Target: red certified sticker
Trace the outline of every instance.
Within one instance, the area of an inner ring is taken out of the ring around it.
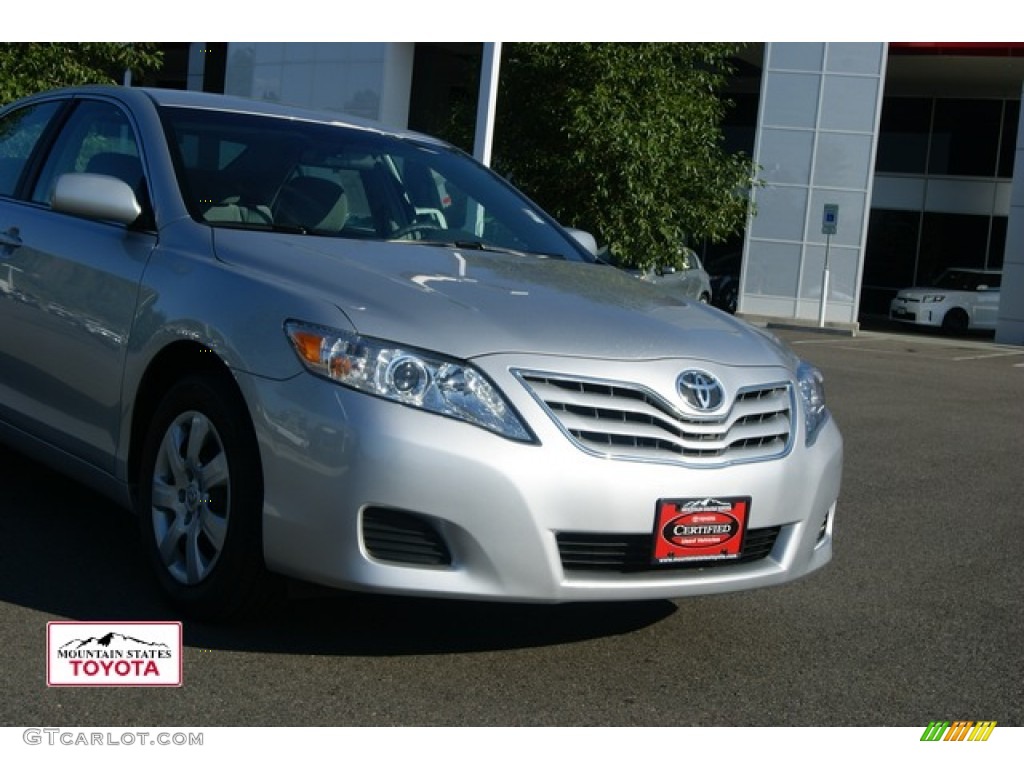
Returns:
[[[659,500],[655,524],[653,561],[660,564],[708,560],[734,559],[740,556],[750,505],[750,497],[730,497],[674,500]]]

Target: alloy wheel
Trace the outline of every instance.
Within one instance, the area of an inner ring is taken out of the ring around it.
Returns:
[[[214,569],[225,545],[229,519],[231,487],[227,455],[222,439],[210,419],[198,411],[186,411],[173,420],[166,430],[159,446],[153,471],[151,505],[152,528],[160,558],[169,575],[182,584],[191,586],[202,582]]]

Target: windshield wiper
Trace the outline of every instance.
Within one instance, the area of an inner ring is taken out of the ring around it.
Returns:
[[[492,245],[481,241],[473,240],[389,240],[390,243],[412,244],[432,247],[447,248],[507,254],[522,257],[548,258],[564,260],[564,256],[557,254],[538,252],[524,251],[501,246]]]
[[[309,234],[309,230],[301,226],[295,225],[275,223],[253,222],[217,221],[210,221],[208,220],[204,222],[211,227],[244,230],[274,232],[305,235]]]

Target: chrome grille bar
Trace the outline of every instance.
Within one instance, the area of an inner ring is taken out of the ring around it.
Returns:
[[[742,388],[726,413],[707,417],[686,414],[650,390],[634,384],[593,380],[537,372],[517,371],[517,375],[567,436],[582,450],[605,457],[649,461],[666,461],[703,466],[773,459],[786,454],[793,443],[795,407],[791,385],[785,382]]]

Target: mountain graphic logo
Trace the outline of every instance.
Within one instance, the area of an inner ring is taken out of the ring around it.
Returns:
[[[170,649],[166,643],[150,642],[115,632],[109,632],[101,637],[90,637],[86,639],[73,639],[60,646],[60,650],[107,649],[115,649],[134,648],[141,646]]]

